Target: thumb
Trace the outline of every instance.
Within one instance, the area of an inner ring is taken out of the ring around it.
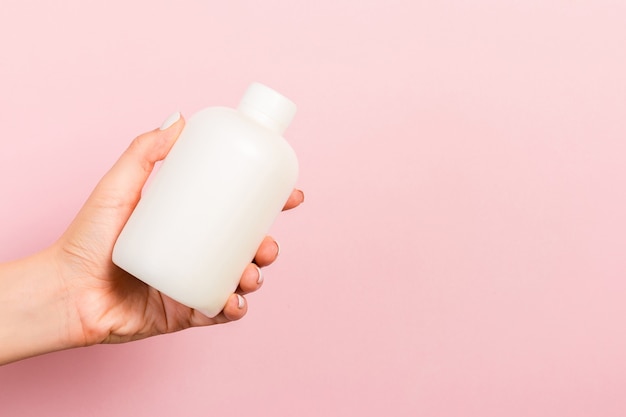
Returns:
[[[125,220],[130,214],[139,200],[142,189],[154,167],[155,163],[164,159],[178,138],[186,122],[177,111],[167,119],[160,128],[143,134],[134,139],[131,144],[105,176],[101,180],[86,203],[87,206],[94,205],[100,208],[113,208],[118,211],[117,215]]]

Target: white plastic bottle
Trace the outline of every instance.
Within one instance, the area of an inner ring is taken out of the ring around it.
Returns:
[[[236,290],[240,277],[293,190],[298,172],[298,163],[294,151],[281,135],[294,117],[296,108],[294,103],[263,84],[253,83],[246,92],[237,109],[213,107],[201,111],[189,118],[183,131],[127,222],[114,247],[113,263],[174,299],[212,318],[223,309],[229,296]]]

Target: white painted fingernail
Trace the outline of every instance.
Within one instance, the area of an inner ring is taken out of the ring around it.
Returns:
[[[169,116],[162,124],[159,129],[161,130],[165,130],[170,127],[177,122],[180,118],[181,114],[177,111]]]
[[[280,254],[280,246],[278,242],[276,240],[275,243],[277,247],[277,252],[276,256],[278,257]]]
[[[241,309],[245,306],[245,301],[244,297],[238,294],[237,293],[238,303],[238,308]]]
[[[257,284],[261,285],[264,279],[263,274],[261,269],[258,265],[254,265],[256,268],[258,272],[258,275]]]

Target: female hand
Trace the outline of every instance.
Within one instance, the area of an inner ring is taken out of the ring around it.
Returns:
[[[0,266],[0,318],[0,347],[0,363],[55,350],[99,343],[118,343],[176,331],[195,326],[203,326],[237,320],[245,315],[247,306],[244,295],[258,289],[262,284],[261,267],[271,264],[277,257],[279,250],[277,243],[267,236],[257,251],[254,262],[245,269],[237,292],[230,297],[222,312],[214,318],[209,318],[177,302],[135,278],[113,264],[111,259],[114,243],[138,201],[143,187],[155,164],[166,156],[182,130],[185,123],[183,119],[174,115],[164,126],[137,137],[96,187],[70,226],[57,242],[44,251],[29,258]],[[294,190],[285,206],[286,210],[298,206],[304,199],[302,191]],[[17,291],[30,300],[26,303],[17,301],[6,292]],[[26,322],[19,327],[20,313],[34,320],[30,328]],[[11,301],[20,305],[14,307],[16,313],[8,324],[5,315],[11,313]],[[23,285],[40,289],[43,293],[22,289]],[[8,301],[2,308],[2,300]]]

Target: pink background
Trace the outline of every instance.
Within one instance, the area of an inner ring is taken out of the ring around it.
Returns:
[[[626,4],[619,0],[451,1],[381,0],[153,1],[4,1],[0,13],[0,260],[15,259],[47,246],[64,230],[94,185],[135,135],[158,126],[168,114],[179,109],[188,116],[207,105],[235,105],[250,81],[263,81],[299,103],[299,113],[286,135],[300,156],[302,172],[299,184],[308,196],[301,209],[284,215],[272,231],[283,247],[280,262],[267,269],[264,290],[249,297],[250,311],[246,319],[231,325],[193,330],[126,345],[95,347],[46,355],[0,368],[0,414],[8,416],[215,415],[242,416],[624,416],[626,410]]]

